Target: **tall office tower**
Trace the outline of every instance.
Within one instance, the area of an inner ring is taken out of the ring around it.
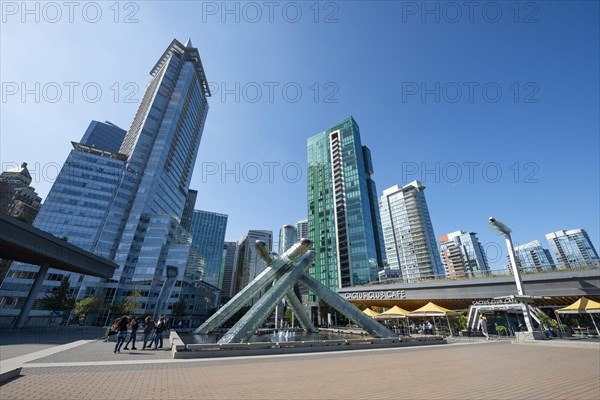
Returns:
[[[373,170],[369,148],[361,144],[359,127],[351,116],[327,130],[309,138],[307,143],[308,157],[308,237],[313,240],[313,248],[316,253],[315,263],[309,268],[310,274],[330,289],[363,284],[377,281],[379,269],[383,267],[385,252],[382,245],[380,219],[378,210],[375,184],[371,178]]]
[[[188,192],[181,219],[181,225],[189,231],[191,227],[192,222],[192,218],[198,193],[196,190],[190,189]]]
[[[308,221],[309,220],[305,219],[296,222],[296,226],[297,238],[298,240],[302,238],[308,238],[309,233],[308,230]]]
[[[27,167],[27,163],[22,163],[21,165],[8,169],[0,174],[0,214],[9,215],[20,219],[24,222],[31,224],[34,220],[41,206],[41,199],[31,185],[32,178]]]
[[[118,153],[119,144],[124,138],[126,131],[108,122],[104,123],[92,121],[80,142],[72,142],[73,148],[70,152],[32,226],[34,226],[64,239],[85,250],[94,252],[96,241],[100,234],[102,223],[113,197],[125,164],[125,156]],[[0,291],[5,304],[19,308],[27,294],[27,290],[18,289],[31,285],[39,267],[21,263],[14,263]],[[40,296],[44,296],[47,290],[58,284],[66,272],[50,269],[40,291]],[[77,289],[84,277],[76,274],[71,274],[70,282]],[[100,278],[86,277],[95,280],[97,286]]]
[[[116,262],[120,267],[106,286],[106,297],[118,301],[136,288],[142,292],[141,304],[145,307],[140,312],[152,311],[157,314],[167,311],[163,307],[170,298],[175,298],[193,284],[185,278],[185,267],[189,254],[189,239],[179,233],[180,224],[188,194],[189,186],[208,110],[210,92],[198,50],[193,47],[190,40],[184,45],[174,39],[151,70],[151,80],[141,101],[133,122],[124,139],[119,151],[127,157],[126,165],[115,196],[104,224],[96,249]]]
[[[442,265],[424,193],[425,187],[418,181],[414,181],[402,187],[396,185],[384,190],[383,195],[380,199],[380,205],[387,260],[391,269],[398,269],[405,280],[412,282],[424,279],[431,279],[446,276]]]
[[[204,265],[204,269],[203,280],[213,286],[218,287],[219,283],[224,240],[226,231],[228,215],[199,210],[194,210],[192,218],[191,227],[189,231],[192,237],[192,246],[197,250],[203,261]]]
[[[451,277],[463,277],[467,276],[471,277],[485,275],[489,274],[489,267],[484,250],[474,232],[470,232],[457,231],[439,237],[442,258],[445,269],[446,276]]]
[[[255,244],[256,240],[264,241],[271,252],[273,244],[272,235],[272,231],[262,230],[249,230],[239,243],[237,258],[237,265],[235,279],[235,288],[232,294],[233,296],[242,289],[265,269],[266,265],[264,261],[258,256]]]
[[[180,224],[192,174],[208,110],[209,87],[198,51],[189,40],[185,45],[174,39],[151,71],[151,80],[141,101],[131,126],[121,142],[115,158],[124,163],[115,192],[108,201],[101,223],[100,234],[95,241],[94,252],[113,260],[119,265],[111,280],[100,282],[86,276],[78,291],[80,296],[94,293],[103,297],[107,303],[119,302],[136,290],[141,292],[140,307],[135,313],[166,313],[171,303],[179,300],[198,302],[198,307],[190,305],[192,321],[206,318],[199,309],[203,304],[218,302],[218,289],[202,285],[190,278],[195,272],[189,265],[191,237]],[[88,139],[88,143],[99,144]]]
[[[555,267],[551,256],[549,250],[543,248],[538,240],[535,240],[528,243],[514,247],[517,265],[521,271],[532,271],[553,270]]]
[[[296,228],[291,225],[283,225],[280,230],[279,237],[278,254],[281,255],[294,244],[296,243],[297,239],[297,235]]]
[[[238,244],[237,242],[224,242],[223,247],[222,265],[223,264],[222,270],[221,303],[224,304],[232,298],[234,294],[233,291],[235,287],[235,279]]]
[[[569,268],[587,266],[598,266],[600,262],[598,259],[598,255],[587,233],[584,229],[574,229],[566,231],[562,230],[549,233],[545,235],[555,259],[557,262],[557,268]]]

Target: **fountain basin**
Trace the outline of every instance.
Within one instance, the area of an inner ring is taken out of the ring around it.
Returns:
[[[366,349],[402,347],[443,344],[448,343],[441,336],[421,337],[416,338],[408,337],[386,338],[367,338],[324,340],[307,340],[291,341],[236,343],[227,344],[211,343],[186,343],[173,330],[172,334],[172,345],[173,358],[179,359],[200,358],[209,358],[243,356],[323,352]]]

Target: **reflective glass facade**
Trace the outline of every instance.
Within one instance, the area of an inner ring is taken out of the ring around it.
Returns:
[[[236,274],[235,285],[235,289],[232,294],[233,296],[242,289],[265,269],[266,265],[264,261],[259,257],[255,245],[256,240],[264,241],[271,252],[273,244],[272,231],[260,230],[249,230],[240,242],[238,249]]]
[[[534,241],[514,247],[514,250],[516,258],[516,263],[520,270],[525,271],[532,272],[544,270],[551,270],[556,269],[549,251],[541,246],[540,242],[536,240]]]
[[[278,254],[282,254],[294,244],[296,243],[297,239],[297,235],[295,227],[291,225],[283,225],[280,230],[279,237]]]
[[[312,240],[316,256],[314,264],[309,269],[310,274],[331,289],[348,286],[365,284],[377,280],[377,275],[385,257],[382,244],[375,185],[371,178],[373,171],[369,150],[361,144],[359,128],[353,118],[349,117],[323,132],[308,139],[308,236]]]
[[[69,160],[61,172],[67,183],[57,180],[46,202],[49,216],[40,219],[40,227],[69,237],[69,241],[115,261],[119,266],[110,280],[100,282],[94,278],[86,277],[74,283],[81,298],[92,293],[100,294],[106,303],[115,303],[130,295],[134,289],[142,293],[139,314],[166,313],[179,298],[188,301],[191,319],[197,321],[205,318],[207,312],[202,304],[216,305],[219,296],[218,289],[200,281],[199,267],[190,234],[181,224],[192,174],[208,110],[207,98],[210,92],[198,50],[189,41],[184,45],[174,39],[150,72],[152,77],[128,131],[116,134],[111,124],[92,123],[70,159],[78,163],[74,168]],[[208,289],[211,299],[207,302],[193,292],[201,286]]]
[[[584,266],[598,266],[599,262],[597,253],[587,233],[584,229],[574,229],[567,231],[562,230],[550,233],[545,235],[550,247],[552,253],[557,263],[557,268],[568,268]]]
[[[223,255],[222,259],[223,269],[221,292],[221,304],[227,302],[233,295],[233,291],[235,287],[235,278],[238,243],[236,242],[224,242],[223,247]]]
[[[447,277],[470,277],[489,274],[489,267],[486,255],[475,233],[471,232],[456,231],[440,237],[440,247],[444,266]]]
[[[192,237],[192,245],[197,251],[204,263],[204,273],[203,280],[215,287],[219,286],[223,248],[227,224],[228,216],[227,215],[198,210],[194,210],[192,217],[191,226],[189,231]]]
[[[382,225],[388,264],[391,269],[399,270],[403,279],[409,282],[413,282],[424,279],[431,279],[445,276],[433,229],[424,192],[425,188],[418,180],[401,187],[396,185],[384,191],[379,203],[381,211]]]
[[[125,164],[124,156],[105,149],[92,147],[90,143],[103,143],[95,139],[103,136],[110,137],[112,141],[123,140],[126,131],[113,125],[92,121],[80,143],[75,143],[53,185],[34,222],[33,226],[48,232],[90,252],[96,252],[95,248],[107,210],[112,200]],[[38,272],[39,267],[20,263],[13,263],[10,274],[2,285],[2,295],[9,297],[25,297],[32,282],[32,278],[26,279],[18,271]],[[99,279],[72,274],[70,281],[75,286],[77,295],[81,282],[91,280],[96,287]],[[39,293],[43,296],[49,288],[56,286],[61,279],[46,279]],[[50,269],[47,278],[54,278],[57,274],[62,278],[63,271]],[[15,299],[10,299],[9,303],[19,302]],[[119,146],[112,146],[113,150]]]
[[[134,288],[144,287],[142,303],[146,304],[146,309],[156,309],[158,295],[163,292],[168,266],[179,266],[178,278],[183,279],[185,267],[190,256],[190,243],[179,234],[179,223],[182,217],[188,193],[190,181],[208,109],[206,79],[197,49],[183,45],[174,39],[151,72],[152,79],[147,88],[131,126],[124,139],[119,151],[127,156],[127,161],[115,198],[112,203],[100,237],[98,248],[120,265],[113,278],[115,282],[108,285],[110,289],[116,289],[114,300],[122,298]],[[170,297],[175,297],[183,283],[177,283]]]

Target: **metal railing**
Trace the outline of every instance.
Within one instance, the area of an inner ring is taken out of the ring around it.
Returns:
[[[438,282],[444,280],[465,280],[504,276],[512,276],[509,270],[492,270],[488,271],[480,271],[466,272],[464,276],[441,274],[428,274],[427,276],[418,278],[402,277],[393,277],[385,278],[379,281],[369,283],[368,285],[383,285],[409,283]],[[587,260],[576,263],[572,262],[567,265],[563,263],[557,263],[528,268],[520,268],[521,273],[526,275],[578,270],[593,270],[600,269],[600,259],[595,260]]]

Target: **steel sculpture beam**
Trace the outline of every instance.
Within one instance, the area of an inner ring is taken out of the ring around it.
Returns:
[[[219,327],[255,297],[264,292],[260,298],[240,320],[219,340],[219,344],[240,343],[248,340],[264,322],[278,303],[285,297],[304,329],[308,331],[315,331],[313,326],[300,301],[293,292],[293,288],[296,283],[302,284],[335,309],[376,337],[387,338],[397,337],[394,333],[376,321],[364,314],[354,306],[310,276],[305,271],[314,259],[315,255],[314,251],[309,251],[312,243],[309,239],[303,239],[287,250],[282,256],[269,253],[266,244],[260,241],[256,242],[257,253],[264,260],[267,265],[264,271],[252,281],[194,332],[198,334],[207,334]]]
[[[397,337],[397,335],[380,323],[369,317],[353,305],[345,300],[336,293],[332,291],[312,277],[307,274],[303,274],[298,281],[312,291],[324,301],[335,309],[360,326],[373,336],[383,338],[388,338]]]
[[[312,243],[309,239],[304,239],[294,245],[281,256],[271,255],[268,251],[266,244],[261,241],[256,241],[256,246],[258,254],[267,262],[267,266],[264,271],[239,292],[225,305],[214,314],[198,328],[193,332],[196,334],[207,334],[218,328],[247,304],[253,298],[257,296],[282,274],[277,272],[282,269],[297,259],[310,249]]]
[[[296,263],[279,278],[273,285],[229,331],[218,341],[219,344],[240,343],[247,341],[265,321],[269,316],[277,303],[281,301],[288,291],[294,284],[314,259],[315,255],[314,250],[304,255],[298,263]]]
[[[293,311],[294,315],[298,320],[304,329],[309,332],[316,332],[316,330],[309,318],[300,301],[294,292],[292,287],[288,291],[285,297],[287,303]]]

